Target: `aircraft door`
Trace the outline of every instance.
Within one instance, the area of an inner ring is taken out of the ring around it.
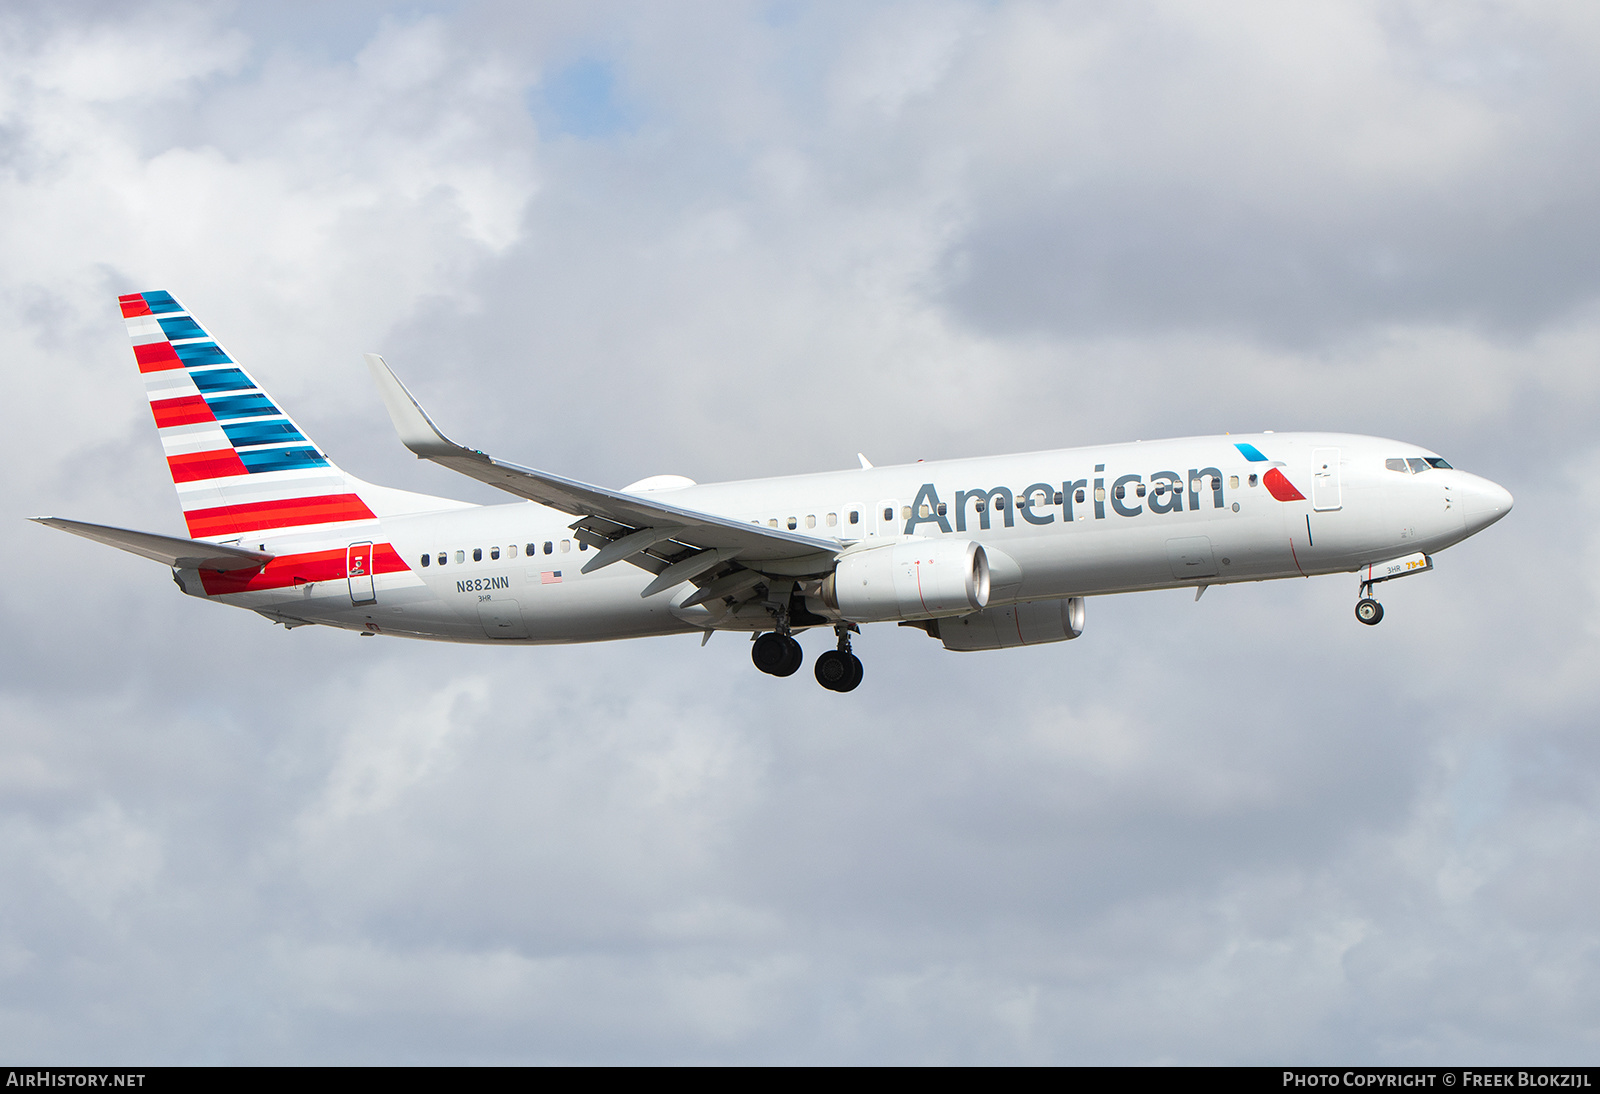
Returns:
[[[347,550],[347,577],[350,596],[353,604],[359,605],[376,602],[373,575],[373,542],[367,541],[351,544]]]
[[[885,499],[878,502],[872,514],[877,536],[897,537],[902,533],[904,523],[900,515],[900,503],[895,499]]]
[[[1340,471],[1340,448],[1316,448],[1313,452],[1313,465],[1312,498],[1314,511],[1338,511],[1342,506]]]

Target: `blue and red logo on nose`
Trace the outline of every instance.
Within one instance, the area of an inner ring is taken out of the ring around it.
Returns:
[[[1283,474],[1277,465],[1266,470],[1262,476],[1262,481],[1273,498],[1281,502],[1302,501],[1306,498]],[[1268,458],[1254,446],[1248,443],[1236,442],[1235,446],[1249,462],[1268,462]]]

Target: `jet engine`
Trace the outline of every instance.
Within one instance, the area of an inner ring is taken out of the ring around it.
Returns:
[[[980,611],[988,603],[990,584],[988,561],[982,546],[971,540],[916,538],[855,551],[839,558],[834,572],[822,581],[821,595],[824,604],[846,621],[855,623],[930,619]]]
[[[946,649],[958,651],[991,650],[1069,640],[1082,634],[1085,618],[1084,599],[1076,597],[1062,600],[1033,601],[993,607],[961,617],[936,620],[926,625],[929,633],[940,640]]]

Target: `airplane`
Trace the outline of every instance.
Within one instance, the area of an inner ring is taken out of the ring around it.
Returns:
[[[184,594],[249,609],[289,629],[315,623],[360,633],[474,643],[555,644],[677,634],[749,632],[755,668],[774,677],[792,676],[804,661],[796,632],[832,627],[836,646],[815,659],[814,674],[823,688],[849,693],[864,677],[851,640],[863,624],[887,622],[921,629],[951,651],[994,650],[1076,639],[1084,629],[1087,597],[1192,586],[1197,601],[1210,585],[1344,573],[1358,576],[1356,617],[1371,626],[1384,617],[1375,586],[1432,569],[1434,554],[1482,530],[1511,511],[1511,493],[1411,443],[1338,433],[1272,433],[1194,437],[878,467],[864,457],[850,470],[710,484],[658,474],[615,490],[504,462],[447,438],[379,355],[365,359],[401,442],[414,454],[517,496],[515,503],[481,505],[373,485],[341,469],[172,295],[157,290],[118,298],[190,539],[48,517],[33,520],[164,563]]]

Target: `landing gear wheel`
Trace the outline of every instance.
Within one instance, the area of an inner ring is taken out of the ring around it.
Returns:
[[[841,692],[853,691],[862,682],[864,671],[861,661],[851,653],[849,659],[852,670],[852,674],[848,683],[837,689]]]
[[[783,636],[786,654],[784,662],[779,668],[772,671],[773,675],[783,677],[791,676],[801,667],[804,657],[803,649],[797,640],[789,636]]]
[[[782,670],[791,656],[787,638],[776,633],[764,633],[757,637],[752,646],[752,660],[756,668],[764,673],[772,675],[786,675]]]
[[[1371,626],[1381,622],[1384,612],[1380,603],[1368,596],[1359,600],[1355,608],[1356,617],[1361,623]]]
[[[859,685],[863,675],[862,665],[854,655],[847,652],[835,650],[824,653],[817,658],[814,672],[818,683],[825,688],[837,692],[849,692]]]
[[[830,690],[843,693],[852,691],[860,684],[864,674],[861,662],[851,651],[851,632],[859,633],[859,629],[855,624],[839,623],[834,627],[838,642],[837,650],[824,652],[817,660],[814,673],[819,684]]]
[[[752,661],[759,670],[770,675],[785,677],[794,674],[802,665],[804,657],[803,649],[795,638],[775,632],[769,632],[757,636],[752,647]]]

